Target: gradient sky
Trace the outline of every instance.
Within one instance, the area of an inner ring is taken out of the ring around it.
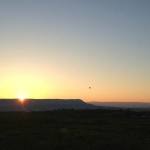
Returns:
[[[15,97],[19,95],[25,95],[32,98],[80,98],[85,100],[104,101],[150,101],[150,11],[150,0],[0,0],[0,98],[7,98]],[[91,85],[91,89],[87,88]]]

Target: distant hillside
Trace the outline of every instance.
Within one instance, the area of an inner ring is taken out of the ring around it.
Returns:
[[[89,103],[97,106],[109,107],[113,107],[128,108],[142,108],[145,109],[143,108],[148,109],[149,108],[150,110],[150,103],[138,102],[91,102]]]
[[[0,111],[47,111],[61,109],[97,109],[98,107],[91,104],[88,104],[83,101],[79,99],[29,99],[24,101],[24,103],[22,103],[15,99],[0,99]]]

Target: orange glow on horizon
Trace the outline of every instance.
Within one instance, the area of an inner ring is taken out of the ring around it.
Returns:
[[[149,91],[144,89],[143,90],[138,87],[138,86],[135,88],[131,86],[130,85],[130,89],[127,84],[125,87],[125,83],[120,84],[116,81],[115,85],[114,83],[110,84],[111,82],[97,82],[92,83],[92,87],[89,91],[86,78],[84,78],[73,80],[73,78],[65,74],[57,75],[61,73],[55,73],[51,74],[47,72],[48,73],[42,73],[39,71],[35,71],[35,72],[26,70],[25,72],[20,72],[18,71],[11,73],[8,72],[1,80],[0,89],[0,98],[17,98],[20,102],[24,102],[26,99],[31,98],[36,99],[40,98],[57,99],[81,99],[88,102],[89,101],[149,101],[150,99],[149,95]]]

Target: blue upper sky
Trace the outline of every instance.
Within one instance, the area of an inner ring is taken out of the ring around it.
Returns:
[[[0,80],[3,84],[0,85],[0,89],[5,94],[0,94],[1,97],[13,97],[15,92],[20,88],[27,91],[31,97],[38,97],[43,96],[52,98],[55,97],[77,97],[89,100],[149,100],[150,96],[149,92],[150,86],[150,70],[149,66],[150,62],[150,0],[0,0]],[[46,87],[45,92],[36,96],[38,90],[36,86],[40,86]],[[90,92],[88,86],[93,86]],[[31,80],[36,76],[35,81]],[[29,83],[24,83],[23,80]]]

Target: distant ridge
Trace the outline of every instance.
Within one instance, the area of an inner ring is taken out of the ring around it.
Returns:
[[[107,107],[111,107],[126,108],[144,108],[142,109],[146,108],[144,109],[150,109],[150,103],[146,102],[91,102],[89,103],[97,106]]]
[[[22,104],[19,100],[15,99],[0,99],[0,112],[11,111],[30,111],[28,112],[33,111],[47,111],[63,109],[97,109],[100,107],[85,103],[83,100],[79,99],[26,99]]]

